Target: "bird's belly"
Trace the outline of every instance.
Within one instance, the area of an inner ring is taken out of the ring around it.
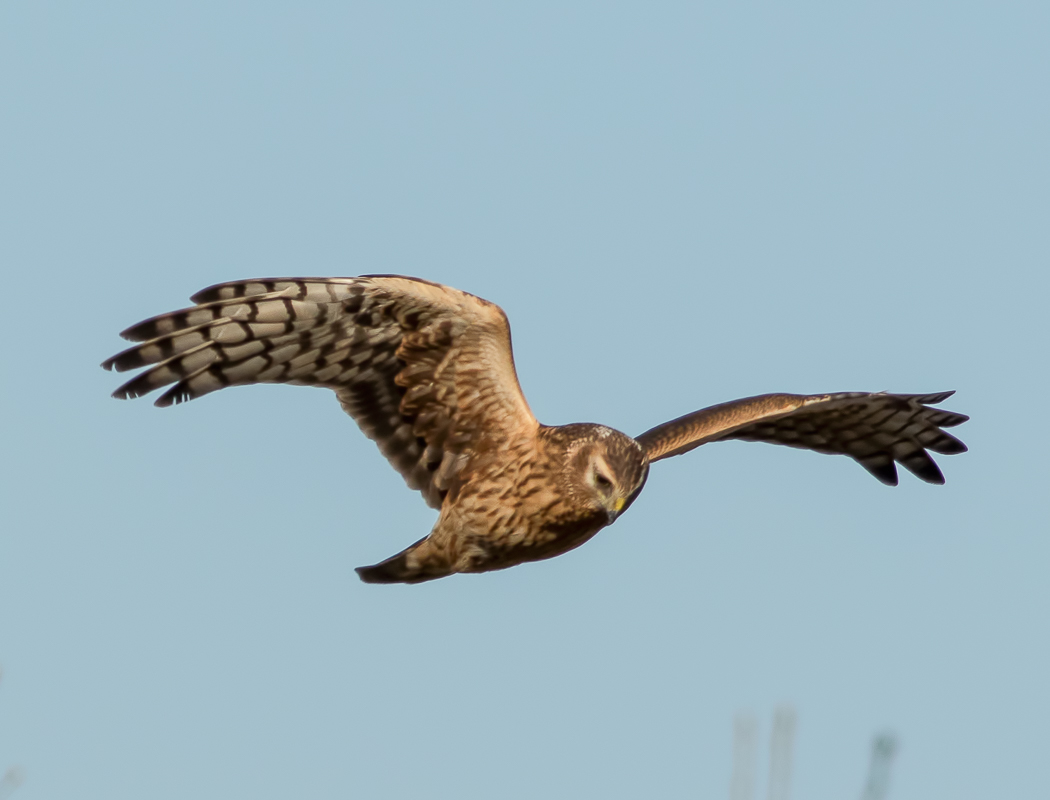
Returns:
[[[501,569],[525,562],[547,559],[564,553],[581,545],[596,534],[607,522],[605,515],[583,515],[567,513],[556,507],[529,508],[531,504],[494,504],[469,515],[460,529],[463,549],[457,561],[460,567],[457,571],[477,572]]]

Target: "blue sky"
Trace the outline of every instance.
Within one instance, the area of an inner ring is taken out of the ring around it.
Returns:
[[[0,532],[0,762],[26,771],[16,798],[338,797],[727,797],[734,713],[756,712],[766,738],[774,706],[798,708],[793,797],[814,800],[860,795],[872,735],[889,728],[901,738],[890,795],[896,800],[1043,796],[1050,710],[1050,538],[1046,425],[1050,202],[1050,11],[1045,3],[796,4],[789,9],[687,3],[6,3],[0,6],[0,264],[4,277]],[[123,346],[117,332],[219,280],[276,275],[349,275],[377,272],[409,273],[497,301],[511,317],[519,377],[535,414],[549,424],[596,420],[633,434],[704,405],[768,391],[959,391],[945,406],[974,418],[958,431],[972,452],[940,460],[948,485],[933,488],[906,475],[890,490],[848,460],[749,443],[717,444],[657,465],[631,512],[582,548],[553,561],[404,588],[363,585],[351,568],[383,559],[427,533],[434,518],[324,391],[272,386],[225,391],[170,410],[108,398],[119,381],[97,364]]]

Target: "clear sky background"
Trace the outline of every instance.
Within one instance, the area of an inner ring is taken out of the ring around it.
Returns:
[[[754,711],[765,742],[773,708],[787,701],[798,709],[793,798],[816,800],[859,796],[874,733],[889,728],[902,740],[890,794],[894,800],[1047,797],[1050,732],[1050,536],[1046,424],[1050,215],[1050,6],[1044,2],[795,3],[788,7],[685,3],[4,2],[0,7],[0,269],[3,275],[0,471],[0,770],[20,764],[27,777],[16,798],[549,798],[728,797],[733,713]],[[120,380],[97,365],[123,346],[117,332],[215,282],[246,277],[405,272],[465,289],[501,304],[512,320],[519,377],[536,416],[548,424],[598,420],[631,434],[705,405],[768,391],[959,390],[945,406],[974,417],[958,431],[972,452],[940,459],[948,485],[931,487],[904,473],[898,489],[885,488],[850,460],[755,444],[717,444],[654,466],[645,493],[622,519],[579,550],[545,563],[409,587],[363,585],[351,569],[389,556],[428,532],[434,517],[324,391],[284,387],[236,388],[170,410],[108,397]]]

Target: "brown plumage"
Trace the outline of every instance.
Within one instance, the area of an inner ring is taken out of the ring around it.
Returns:
[[[431,534],[392,558],[357,571],[365,582],[420,582],[458,572],[481,572],[554,556],[580,545],[624,512],[644,486],[650,463],[720,439],[763,441],[853,457],[885,484],[897,484],[895,461],[929,483],[943,483],[943,476],[927,451],[945,454],[965,453],[965,445],[941,429],[966,422],[967,416],[931,408],[952,394],[910,395],[859,393],[760,396],[714,406],[657,426],[635,439],[598,424],[543,426],[534,418],[517,383],[507,318],[498,306],[464,292],[414,278],[376,274],[353,278],[262,279],[219,284],[194,295],[195,307],[151,318],[124,331],[122,336],[139,344],[105,361],[103,367],[120,371],[148,367],[113,394],[128,399],[174,383],[156,402],[159,407],[186,401],[230,385],[285,383],[333,388],[343,407],[403,477],[440,514]]]

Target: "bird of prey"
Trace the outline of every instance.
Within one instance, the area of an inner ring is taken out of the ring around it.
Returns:
[[[542,425],[534,418],[516,379],[508,320],[500,307],[473,295],[421,279],[392,275],[368,275],[359,277],[256,279],[214,285],[191,297],[196,306],[150,318],[122,332],[136,345],[102,363],[109,370],[146,369],[114,392],[117,398],[134,398],[172,383],[155,404],[168,407],[235,384],[278,383],[324,387],[334,390],[342,406],[412,488],[440,513],[430,534],[388,560],[356,570],[366,583],[417,583],[457,573],[485,572],[558,555],[585,542],[624,513],[644,487],[651,463],[718,440],[761,441],[852,457],[884,484],[897,485],[896,461],[925,482],[943,484],[943,475],[928,453],[965,453],[965,445],[942,429],[967,421],[966,416],[932,407],[953,393],[905,394],[855,392],[815,395],[767,394],[706,408],[659,425],[635,438],[599,424]]]

